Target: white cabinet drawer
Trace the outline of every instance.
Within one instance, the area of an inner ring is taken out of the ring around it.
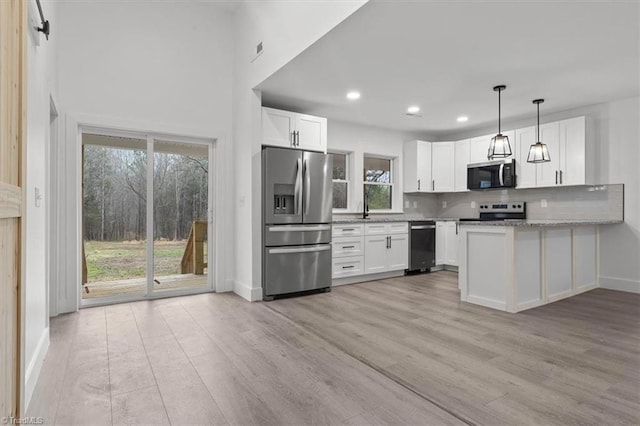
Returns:
[[[342,224],[336,225],[335,223],[332,227],[332,237],[335,241],[336,238],[352,236],[360,236],[364,235],[364,224]]]
[[[384,223],[370,223],[365,225],[365,235],[376,235],[393,234],[408,233],[408,222],[388,222]]]
[[[351,256],[353,257],[334,258],[332,264],[333,278],[340,278],[344,277],[360,275],[364,274],[363,266],[364,266],[364,256]]]
[[[365,235],[377,235],[388,234],[388,223],[369,223],[365,225]]]
[[[332,252],[333,258],[355,256],[360,256],[364,254],[364,237],[340,237],[333,239],[333,248]]]
[[[388,223],[388,229],[390,234],[400,234],[404,233],[404,234],[408,233],[408,222],[396,222],[392,223]]]

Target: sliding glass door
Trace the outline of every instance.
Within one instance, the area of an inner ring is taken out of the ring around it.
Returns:
[[[82,254],[82,306],[208,291],[213,289],[211,269],[213,254],[209,247],[213,234],[211,223],[212,175],[210,168],[213,142],[188,140],[113,132],[87,132],[82,133],[82,154],[83,169],[82,192],[83,241]]]
[[[154,213],[153,228],[154,232],[153,253],[153,291],[159,293],[181,289],[192,289],[205,288],[208,284],[208,261],[207,257],[209,196],[208,198],[209,153],[207,145],[175,142],[168,140],[155,140],[154,145]]]

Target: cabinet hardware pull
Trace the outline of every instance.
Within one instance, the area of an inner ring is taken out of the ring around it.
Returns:
[[[346,266],[342,266],[342,269],[347,269],[354,268],[354,265],[350,265]]]
[[[296,141],[298,148],[299,146],[299,131],[296,131]]]
[[[345,249],[349,249],[354,248],[356,247],[352,245],[350,246],[344,246],[341,248]]]
[[[421,182],[419,178],[418,180],[418,190],[420,190],[420,186]]]
[[[556,171],[555,174],[555,183],[558,184],[558,171]]]
[[[291,143],[294,148],[296,146],[295,137],[295,131],[292,131],[291,134]]]
[[[356,229],[354,228],[343,228],[343,232],[349,231],[353,231]]]
[[[435,191],[435,180],[432,180],[432,191]]]
[[[564,171],[560,170],[560,184],[563,184],[563,172]]]

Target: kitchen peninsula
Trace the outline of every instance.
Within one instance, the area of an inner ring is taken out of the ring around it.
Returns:
[[[618,220],[509,220],[492,222],[461,222],[459,237],[459,285],[462,301],[514,313],[569,297],[598,287],[599,243],[599,227],[622,222]]]

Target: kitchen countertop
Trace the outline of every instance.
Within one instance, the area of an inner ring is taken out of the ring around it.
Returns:
[[[494,221],[468,221],[458,222],[462,226],[492,226],[515,227],[543,227],[566,226],[593,225],[599,225],[618,224],[624,222],[619,220],[601,220],[595,219],[577,220],[566,219],[556,220],[538,220],[532,219],[530,220],[516,220]]]
[[[442,220],[442,219],[419,217],[412,216],[390,217],[386,216],[380,217],[370,216],[366,220],[360,217],[354,218],[338,218],[333,220],[332,223],[337,224],[345,224],[368,223],[395,222],[423,221],[430,220]]]
[[[334,224],[349,224],[372,223],[397,222],[422,221],[457,221],[460,225],[477,226],[492,226],[515,227],[545,227],[562,226],[595,225],[601,225],[618,224],[624,222],[619,220],[608,220],[588,219],[584,220],[576,219],[541,219],[519,220],[493,221],[459,221],[459,218],[410,217],[370,217],[368,219],[356,218],[340,218],[333,221]]]

